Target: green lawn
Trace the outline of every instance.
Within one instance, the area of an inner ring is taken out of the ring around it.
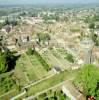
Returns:
[[[50,64],[51,67],[58,66],[62,68],[62,70],[67,69],[65,68],[69,67],[69,62],[65,61],[67,60],[63,58],[65,57],[61,57],[63,56],[56,51],[57,50],[51,49],[53,50],[48,50],[42,54],[43,58],[45,59],[48,64]]]
[[[50,50],[47,50],[47,51],[42,54],[42,55],[45,60],[50,66],[51,67],[58,65],[60,65],[61,62],[56,58]]]
[[[15,67],[13,76],[17,82],[17,85],[21,86],[22,87],[28,83],[30,81],[35,82],[35,81],[40,79],[48,74],[48,73],[44,68],[42,64],[38,59],[36,55],[32,55],[30,56],[26,54],[22,54],[18,60],[16,61],[16,65]],[[17,87],[13,82],[9,75],[10,75],[10,71],[9,74],[5,75],[7,73],[1,75],[5,78],[1,79],[0,80],[1,84],[0,85],[0,95],[1,95],[11,90],[12,91],[13,89],[18,90],[16,89]],[[16,94],[13,92],[11,93],[10,94],[11,95]],[[8,97],[9,93],[6,97],[7,99]]]
[[[23,54],[17,61],[16,63],[15,70],[15,75],[19,81],[20,85],[25,85],[27,82],[25,75],[25,73],[27,70],[28,62],[27,64],[26,58]]]
[[[66,71],[64,72],[63,72],[60,74],[55,75],[52,77],[39,83],[35,85],[30,87],[29,89],[28,87],[28,93],[26,94],[31,95],[33,95],[37,93],[37,92],[41,92],[41,91],[49,88],[56,85],[57,84],[61,83],[62,82],[67,79],[67,76],[68,72]]]
[[[17,62],[15,70],[15,74],[18,78],[20,80],[20,84],[24,84],[24,86],[27,82],[27,79],[25,78],[28,78],[29,81],[35,81],[41,78],[47,74],[47,72],[44,68],[39,60],[38,60],[36,55],[32,55],[30,56],[26,54],[23,54],[19,59]],[[26,76],[27,74],[27,77]]]
[[[68,71],[65,71],[59,74],[54,75],[54,76],[28,88],[27,95],[26,96],[31,96],[31,95],[35,95],[36,93],[42,92],[42,91],[52,87],[64,81],[66,81],[67,79],[74,78],[76,75],[78,71],[78,70],[75,70],[75,71],[70,71],[69,73]],[[68,97],[67,100],[69,100]],[[43,100],[43,99],[40,99],[40,100]],[[25,96],[24,96],[25,97]],[[39,100],[39,99],[38,99]]]
[[[33,66],[32,65],[32,69],[35,73],[37,77],[37,78],[41,78],[47,74],[47,72],[44,68],[42,64],[38,59],[36,55],[31,55],[29,58]]]
[[[72,54],[66,53],[68,52],[64,49],[62,48],[58,48],[55,50],[52,49],[51,51],[55,57],[56,57],[61,61],[62,60],[66,60],[71,63],[74,63],[74,58]]]
[[[26,54],[22,54],[18,60],[16,61],[16,65],[15,67],[13,76],[16,80],[19,86],[22,87],[27,84],[27,83],[33,81],[31,82],[35,81],[34,82],[42,78],[42,77],[46,77],[44,76],[48,75],[48,71],[45,68],[40,60],[36,55],[28,55],[25,53]],[[68,78],[67,77],[68,72],[66,71],[64,72],[61,73],[61,74],[53,76],[53,77],[43,81],[35,85],[30,87],[29,89],[28,87],[28,93],[27,93],[29,96],[35,94],[36,94],[36,93],[49,88],[55,85],[60,83],[64,80]],[[0,87],[0,95],[5,93],[6,91],[10,91],[9,90],[4,91],[6,90],[4,88],[8,87],[8,89],[9,89],[9,82],[11,86],[12,85],[10,89],[11,90],[12,92],[7,95],[3,98],[8,98],[13,96],[17,94],[18,93],[18,89],[16,89],[18,87],[15,85],[16,84],[12,82],[10,76],[8,80],[7,79],[8,83],[7,84],[6,83],[5,81],[5,85],[3,85],[3,82],[2,85]],[[41,55],[44,55],[41,57],[44,57],[44,59],[48,64],[48,65],[52,66],[53,65],[60,64],[60,63],[54,55],[50,52],[47,52]],[[2,74],[2,76],[6,77],[6,75]],[[14,89],[16,90],[14,91],[12,91]],[[8,84],[8,85],[7,87],[6,85]],[[6,87],[2,87],[4,86],[5,86]]]

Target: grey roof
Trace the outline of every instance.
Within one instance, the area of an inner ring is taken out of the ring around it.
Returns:
[[[60,67],[58,66],[54,66],[53,68],[58,72],[62,71]]]

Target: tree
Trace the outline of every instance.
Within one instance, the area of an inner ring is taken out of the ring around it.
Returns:
[[[8,17],[5,21],[5,25],[9,25],[10,23]]]
[[[98,35],[93,33],[93,34],[90,35],[91,38],[94,42],[96,46],[99,46],[99,39]]]
[[[92,39],[95,43],[98,36],[96,34],[92,33],[91,36]]]
[[[18,57],[18,56],[13,55],[13,52],[9,51],[11,50],[5,49],[4,55],[6,60],[7,66],[8,66],[7,71],[12,71],[10,70],[14,69],[15,65],[16,65],[16,61]]]
[[[9,75],[5,76],[1,76],[0,79],[0,89],[4,91],[4,92],[8,92],[10,89],[11,91],[11,89],[14,85],[14,80],[12,79],[12,75]],[[0,92],[1,92],[1,91],[0,90]]]
[[[87,96],[94,96],[95,98],[99,98],[99,95],[97,95],[99,92],[99,88],[98,84],[99,80],[99,70],[96,66],[92,65],[86,65],[82,66],[82,67],[77,76],[74,82],[79,88],[80,86],[80,91],[82,87],[82,90],[86,97]]]
[[[49,46],[49,42],[51,39],[51,38],[49,34],[45,34],[45,41],[47,41],[48,43]]]
[[[95,24],[93,23],[92,22],[89,26],[90,29],[95,29]]]
[[[64,21],[66,22],[69,21],[68,17],[64,17],[63,20]]]
[[[39,41],[38,41],[40,45],[42,41],[43,44],[46,40],[47,41],[49,45],[50,38],[51,39],[49,34],[48,33],[44,34],[46,33],[39,33],[38,32],[37,37]]]
[[[72,54],[66,54],[65,60],[66,58],[69,62],[74,63],[74,58]]]
[[[1,30],[3,26],[1,22],[0,25],[0,30]]]
[[[7,49],[6,48],[4,52],[0,52],[0,73],[4,73],[4,72],[12,70],[15,66],[16,62],[16,61],[18,57],[13,55],[14,54]]]
[[[97,37],[96,42],[96,46],[99,46],[99,37]]]
[[[5,55],[1,52],[0,53],[0,74],[5,72],[6,70],[7,72],[7,64]]]
[[[40,44],[40,43],[44,37],[43,37],[42,33],[38,33],[37,35],[38,41],[39,46]]]
[[[28,48],[27,53],[28,55],[32,55],[34,52],[35,51],[31,49],[33,48]]]
[[[11,64],[11,62],[14,62],[13,58],[14,60],[14,56],[12,52],[11,52],[7,49],[6,48],[4,54],[8,65],[9,64]],[[11,66],[12,65],[10,65],[10,66]]]
[[[13,20],[9,23],[13,25],[11,26],[15,26],[18,25],[18,21],[14,20]]]

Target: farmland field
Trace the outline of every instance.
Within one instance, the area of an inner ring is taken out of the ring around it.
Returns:
[[[17,76],[20,80],[20,84],[24,84],[30,81],[35,81],[41,78],[47,74],[47,72],[42,65],[42,62],[41,64],[36,55],[30,55],[30,56],[26,54],[23,54],[17,62],[15,72]]]
[[[43,53],[42,55],[46,61],[47,63],[51,65],[51,67],[56,66],[58,66],[62,68],[63,70],[69,68],[70,64],[70,62],[63,58],[66,56],[66,51],[63,49],[59,50],[59,49],[54,50],[53,48],[52,50],[48,50]]]
[[[53,73],[48,74],[50,73],[44,68],[44,67],[40,60],[41,59],[38,59],[37,55],[33,54],[35,55],[28,55],[26,53],[22,54],[16,62],[15,69],[13,70],[13,74],[11,77],[10,74],[12,72],[9,72],[9,76],[4,74],[2,74],[3,78],[3,80],[4,80],[6,81],[2,81],[0,85],[2,88],[1,87],[2,91],[0,89],[0,95],[2,95],[6,92],[10,92],[6,95],[7,99],[11,97],[7,95],[11,94],[9,95],[13,95],[15,94],[14,92],[18,93],[18,89],[23,87],[24,86],[28,84],[28,83],[35,82],[43,78],[44,77],[48,76],[49,75]],[[13,82],[12,78],[14,78],[15,81]],[[4,98],[4,96],[0,97],[3,98]],[[13,92],[8,91],[10,90]],[[3,88],[2,86],[3,84]],[[6,83],[3,83],[4,82]],[[18,88],[17,87],[18,85]]]

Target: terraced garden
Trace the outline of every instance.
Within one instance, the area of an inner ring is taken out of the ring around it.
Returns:
[[[64,58],[68,55],[67,54],[65,50],[61,48],[62,49],[57,49],[55,50],[53,49],[45,51],[42,55],[44,59],[45,59],[47,63],[51,65],[53,67],[54,66],[58,66],[62,68],[64,71],[64,69],[68,69],[71,64],[67,59]]]
[[[40,82],[40,83],[34,85],[29,88],[28,87],[27,94],[26,96],[29,96],[34,95],[39,92],[42,92],[42,90],[45,90],[50,88],[58,84],[59,84],[64,81],[67,80],[68,76],[68,72],[66,71],[62,72],[62,73],[58,75],[58,74],[53,76],[53,77],[50,78]]]
[[[24,84],[30,81],[35,81],[41,78],[47,74],[46,68],[45,70],[42,64],[38,59],[36,55],[32,55],[30,56],[26,54],[23,54],[17,62],[15,72],[16,76],[20,79],[20,84]]]
[[[49,74],[49,73],[46,69],[46,63],[44,67],[44,65],[40,60],[36,54],[31,55],[27,55],[25,52],[24,54],[22,54],[18,60],[17,59],[16,64],[13,75],[11,76],[14,77],[15,81],[15,82],[12,81],[12,77],[11,79],[9,75],[8,79],[7,76],[4,76],[3,80],[5,79],[4,83],[5,81],[6,82],[5,85],[3,85],[4,86],[6,87],[3,87],[2,86],[2,84],[5,84],[3,83],[1,84],[0,85],[1,86],[2,88],[2,90],[0,90],[0,95],[4,94],[4,93],[9,92],[10,89],[11,90],[15,89],[16,94],[18,92],[16,92],[20,87],[20,90],[23,86],[27,85],[27,83],[35,82],[44,77],[48,76]],[[8,97],[9,93],[7,95],[6,94],[4,96],[6,95],[6,97],[10,98]],[[11,93],[10,94],[11,95],[15,93],[13,92]],[[10,84],[11,86],[11,87],[9,86]],[[2,75],[4,75],[3,73]],[[18,89],[17,87],[18,85]],[[1,97],[3,98],[3,96]],[[8,89],[7,88],[8,86]]]

